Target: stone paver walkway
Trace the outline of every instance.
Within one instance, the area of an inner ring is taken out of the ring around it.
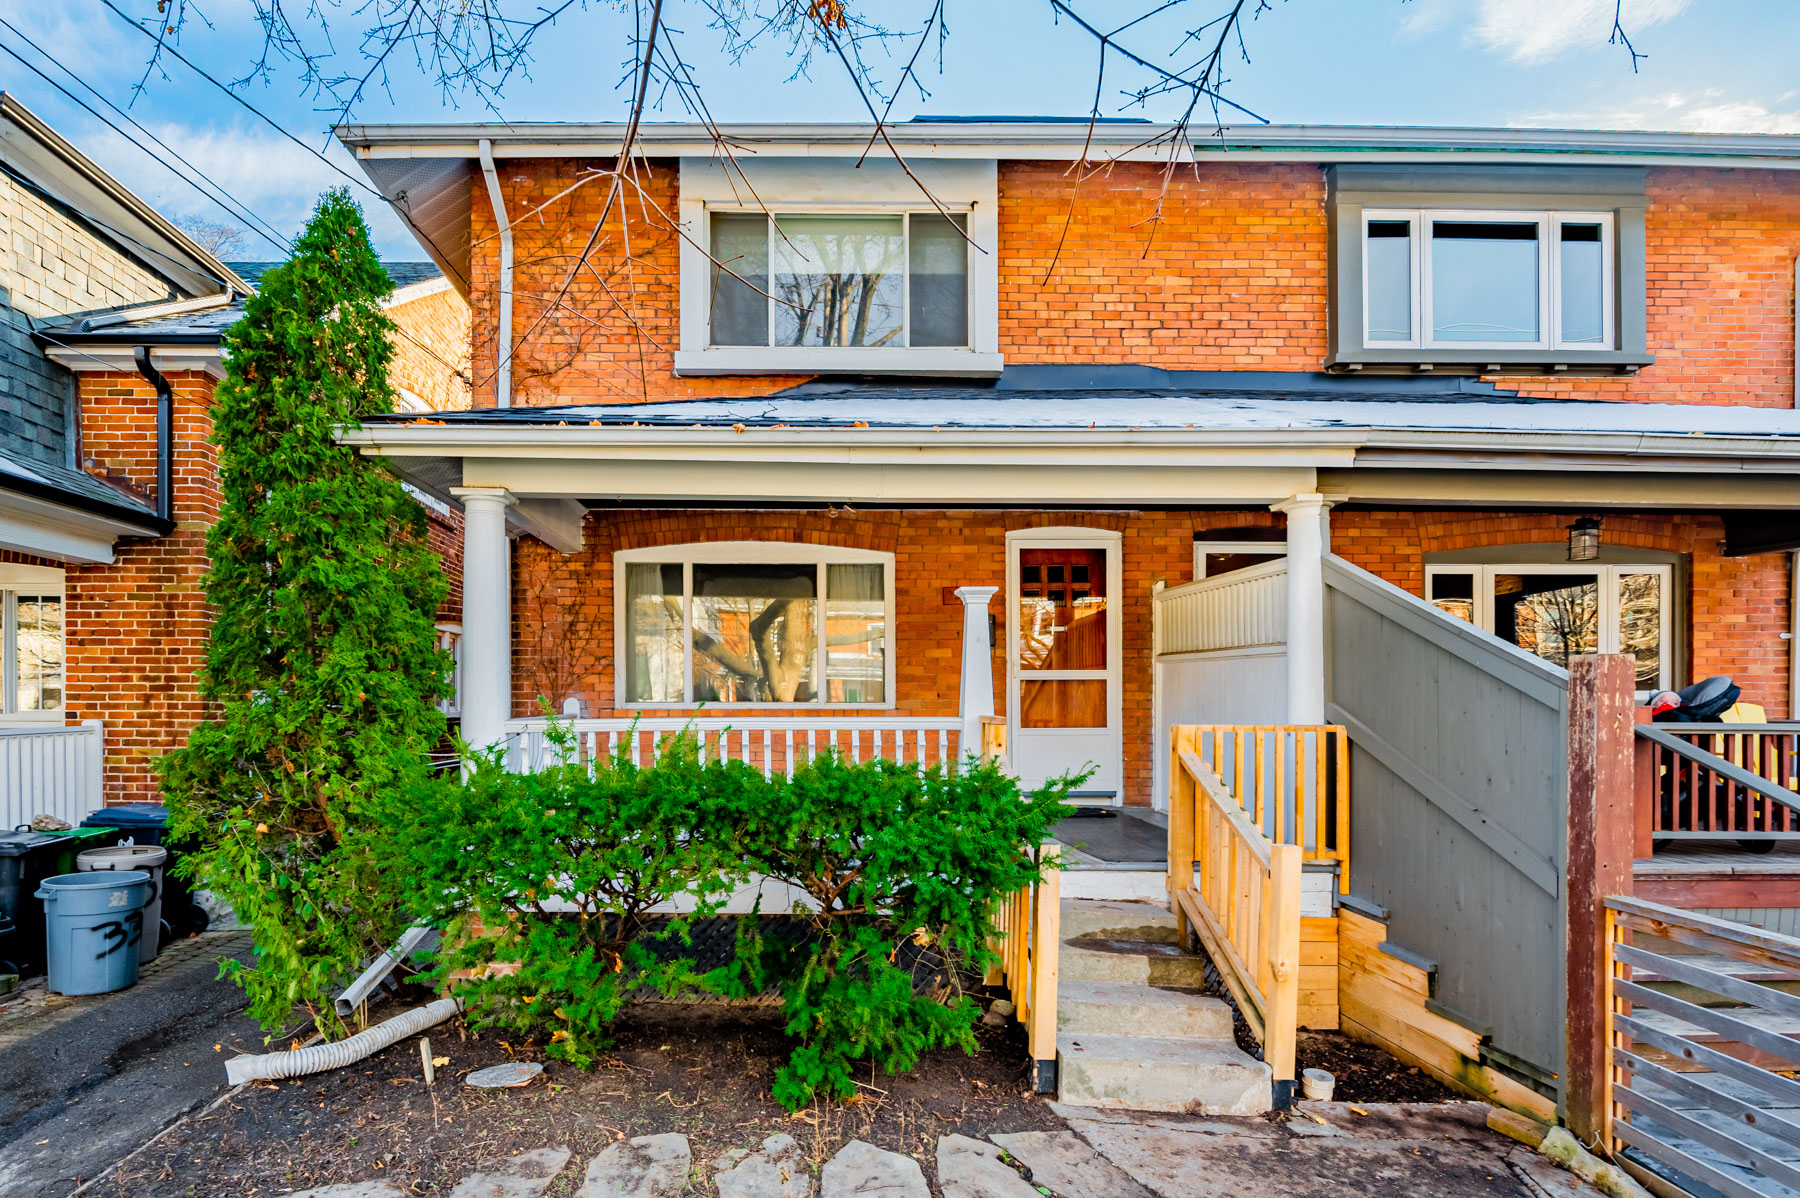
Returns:
[[[564,1148],[546,1148],[488,1165],[453,1189],[451,1198],[539,1198],[565,1169],[580,1169],[576,1198],[660,1198],[717,1194],[724,1198],[989,1198],[1247,1198],[1441,1198],[1592,1198],[1598,1191],[1485,1127],[1486,1107],[1475,1103],[1365,1105],[1306,1102],[1285,1121],[1160,1116],[1056,1106],[1069,1130],[995,1135],[990,1141],[948,1134],[936,1144],[937,1187],[930,1187],[917,1160],[854,1139],[812,1178],[796,1141],[783,1134],[704,1163],[692,1161],[688,1140],[675,1132],[615,1142],[583,1166]],[[312,1189],[291,1198],[398,1198],[404,1192],[379,1181]]]

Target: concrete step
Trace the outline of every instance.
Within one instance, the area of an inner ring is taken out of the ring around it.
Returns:
[[[1063,940],[1059,957],[1059,978],[1068,981],[1109,982],[1202,989],[1205,983],[1203,960],[1171,943],[1085,937]]]
[[[1064,1033],[1059,1033],[1059,1100],[1068,1105],[1211,1115],[1257,1115],[1271,1109],[1271,1071],[1266,1064],[1252,1060],[1230,1041]]]
[[[1232,1011],[1221,999],[1185,990],[1173,990],[1129,983],[1063,979],[1059,981],[1057,1012],[1059,1032],[1196,1039],[1232,1039]]]
[[[1112,939],[1177,943],[1176,920],[1169,911],[1158,905],[1146,902],[1075,900],[1062,902],[1061,931],[1065,938],[1098,937]]]

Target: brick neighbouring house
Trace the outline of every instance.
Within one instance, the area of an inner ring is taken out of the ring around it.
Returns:
[[[200,593],[206,531],[217,516],[219,496],[209,408],[221,368],[218,335],[235,320],[262,264],[226,265],[202,249],[11,98],[0,95],[0,209],[11,240],[1,265],[7,321],[0,420],[0,599],[4,599],[4,669],[0,691],[0,809],[9,825],[43,810],[75,819],[100,802],[157,801],[153,759],[182,743],[205,710],[194,688],[210,621]],[[467,307],[427,262],[394,265],[403,280],[387,306],[401,328],[394,374],[404,402],[418,408],[466,405]],[[454,586],[461,545],[456,513],[429,499],[432,540],[452,577],[454,592],[438,620],[454,630],[461,602]],[[159,385],[168,387],[167,506],[159,480]]]

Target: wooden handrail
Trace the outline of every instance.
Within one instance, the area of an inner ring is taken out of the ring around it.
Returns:
[[[1182,725],[1194,733],[1195,750],[1221,780],[1265,836],[1275,842],[1300,845],[1307,860],[1336,862],[1339,891],[1348,893],[1350,864],[1350,798],[1349,737],[1342,725]]]

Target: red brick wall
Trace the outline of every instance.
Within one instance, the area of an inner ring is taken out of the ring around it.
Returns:
[[[1013,363],[1134,362],[1181,369],[1316,371],[1325,357],[1328,314],[1325,192],[1322,171],[1312,164],[1206,163],[1171,177],[1159,222],[1149,223],[1164,176],[1154,163],[1121,164],[1088,180],[1079,193],[1060,258],[1055,253],[1071,205],[1066,163],[1002,162],[999,173],[1000,348]],[[516,223],[515,402],[532,405],[760,394],[792,384],[793,377],[675,378],[679,243],[668,222],[676,211],[678,168],[673,160],[653,161],[644,186],[649,199],[615,209],[592,256],[596,271],[579,271],[562,307],[550,307],[605,202],[605,180],[590,182],[555,200],[589,168],[588,160],[539,159],[506,163],[500,182]],[[1672,168],[1649,172],[1647,224],[1647,329],[1656,364],[1627,379],[1509,378],[1502,385],[1542,396],[1793,406],[1793,258],[1800,253],[1800,177],[1790,172]],[[497,242],[483,182],[473,187],[473,358],[477,405],[492,405],[495,355]],[[629,267],[621,250],[628,236],[634,253]]]
[[[1781,553],[1728,558],[1722,554],[1723,524],[1719,516],[1666,513],[1614,514],[1606,515],[1602,532],[1607,545],[1660,550],[1686,555],[1688,570],[1688,632],[1684,673],[1690,681],[1718,673],[1732,676],[1744,690],[1744,699],[1764,704],[1771,718],[1788,718],[1789,648],[1781,634],[1789,627],[1789,556]],[[1449,511],[1343,511],[1331,513],[1332,551],[1419,596],[1423,596],[1424,554],[1496,545],[1566,543],[1568,514]]]

